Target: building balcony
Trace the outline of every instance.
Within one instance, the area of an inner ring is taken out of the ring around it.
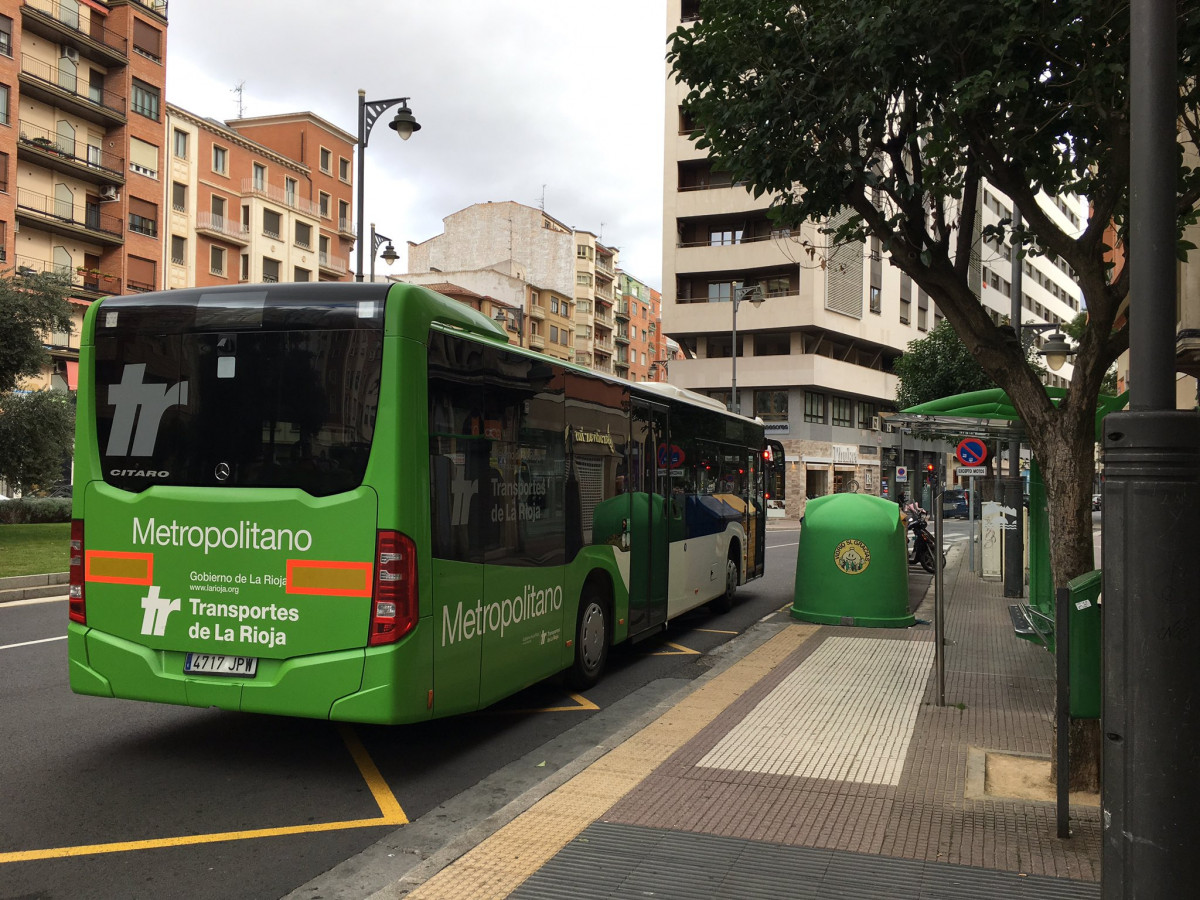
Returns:
[[[47,196],[24,188],[18,188],[15,214],[18,221],[46,231],[66,237],[82,238],[89,241],[114,246],[124,244],[124,219],[119,216],[100,212],[99,206],[89,204],[81,210],[69,201]]]
[[[56,0],[25,0],[21,8],[23,29],[27,32],[36,34],[52,42],[73,48],[82,56],[100,63],[106,67],[126,65],[128,61],[128,42],[126,38],[106,28],[103,23],[105,18],[93,13],[85,26],[76,3],[65,5]]]
[[[683,188],[675,195],[676,201],[674,215],[679,218],[731,216],[738,213],[748,213],[768,209],[771,198],[767,195],[757,199],[743,186],[715,185],[702,187]]]
[[[241,192],[243,197],[258,197],[286,207],[316,219],[321,219],[321,212],[318,204],[300,197],[293,191],[289,192],[283,188],[273,185],[258,182],[253,178],[242,178]]]
[[[680,274],[691,272],[748,272],[760,269],[787,267],[789,271],[794,271],[798,260],[804,258],[799,243],[786,238],[774,239],[769,236],[761,239],[750,239],[737,243],[712,245],[708,242],[678,246],[675,255],[675,271]]]
[[[205,211],[197,214],[196,229],[198,233],[221,240],[244,246],[249,245],[251,238],[249,229],[241,223],[209,212]]]
[[[354,240],[358,239],[355,225],[350,219],[344,218],[339,218],[338,234],[343,237]]]
[[[593,349],[598,354],[604,354],[610,357],[614,351],[614,345],[611,337],[597,337],[593,343]]]
[[[529,311],[530,317],[537,320],[544,320],[547,314],[543,307],[536,305],[532,305]]]
[[[81,266],[57,266],[46,260],[23,255],[16,255],[14,270],[15,274],[20,275],[32,272],[56,272],[69,275],[71,279],[72,295],[80,299],[93,300],[112,295],[122,294],[122,278],[99,271],[90,271]]]
[[[631,342],[628,334],[617,332],[615,335],[615,339],[618,344],[627,345]]]
[[[741,355],[737,363],[737,380],[739,389],[778,388],[797,386],[848,396],[871,397],[888,402],[894,401],[898,378],[892,374],[824,356],[813,354],[793,354],[756,357]],[[670,362],[671,383],[694,390],[705,390],[729,388],[733,360],[725,358],[677,359]]]
[[[57,135],[42,127],[20,120],[17,146],[18,158],[76,178],[98,184],[118,186],[125,184],[125,159],[120,156],[71,138]]]
[[[531,334],[529,337],[529,345],[532,349],[539,350],[544,350],[546,344],[545,337],[539,334]]]
[[[608,311],[603,311],[598,308],[595,313],[594,318],[595,324],[612,327],[613,323],[613,317]]]
[[[126,98],[112,91],[88,88],[86,93],[79,93],[80,79],[76,73],[52,65],[23,53],[19,78],[23,93],[47,103],[72,112],[90,121],[106,125],[122,125],[126,123]]]
[[[348,272],[348,259],[334,256],[324,252],[318,254],[319,258],[319,267],[322,272],[329,274],[340,276],[345,276]]]

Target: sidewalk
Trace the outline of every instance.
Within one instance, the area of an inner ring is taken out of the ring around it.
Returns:
[[[762,623],[740,653],[695,682],[692,690],[661,716],[451,862],[430,861],[373,896],[377,898],[615,898],[620,897],[739,898],[1099,898],[1101,830],[1098,808],[1072,805],[1072,839],[1057,839],[1054,803],[990,795],[983,774],[989,751],[1049,759],[1052,749],[1054,672],[1051,654],[1013,636],[1002,585],[966,572],[965,547],[958,545],[946,564],[946,707],[937,707],[932,626],[896,630]],[[932,589],[917,617],[932,621]]]

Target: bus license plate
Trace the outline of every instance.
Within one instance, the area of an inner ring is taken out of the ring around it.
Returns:
[[[189,674],[199,674],[229,676],[254,677],[256,673],[258,659],[250,657],[219,655],[196,653],[188,653],[185,658],[184,673]]]

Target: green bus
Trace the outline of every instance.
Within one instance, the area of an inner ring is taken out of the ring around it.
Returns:
[[[300,283],[192,289],[109,298],[92,304],[85,319],[80,358],[69,612],[69,684],[80,694],[369,723],[404,723],[475,710],[563,670],[581,690],[598,681],[612,645],[660,632],[674,616],[703,604],[729,605],[738,585],[763,574],[768,453],[761,422],[731,414],[718,402],[677,388],[618,380],[509,344],[504,329],[478,311],[422,287],[403,284]]]

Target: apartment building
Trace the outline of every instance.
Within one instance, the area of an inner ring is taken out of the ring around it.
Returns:
[[[162,248],[160,234],[165,117],[164,98],[168,10],[165,0],[91,0],[86,4],[63,0],[28,0],[4,4],[0,19],[0,264],[16,272],[57,271],[71,275],[78,314],[74,333],[47,335],[53,364],[27,387],[76,388],[79,326],[88,303],[106,294],[153,290],[161,286]]]
[[[564,360],[579,361],[580,353],[574,231],[542,210],[510,201],[478,203],[443,218],[444,232],[419,243],[408,242],[408,272],[395,279],[435,287],[440,281],[457,284],[494,299],[509,309],[504,321],[513,341]]]
[[[666,353],[660,326],[661,312],[661,293],[627,273],[618,269],[616,282],[617,300],[615,307],[615,351],[614,364],[617,374],[632,381],[666,380]]]
[[[681,345],[685,358],[670,363],[670,382],[709,395],[734,408],[734,382],[740,411],[763,418],[769,435],[783,442],[786,454],[786,504],[790,515],[800,515],[806,498],[849,489],[893,498],[901,491],[920,497],[927,485],[897,482],[897,466],[916,473],[945,453],[945,447],[886,430],[882,413],[893,410],[897,381],[891,366],[910,341],[922,338],[942,317],[929,296],[889,262],[878,241],[832,248],[812,223],[796,231],[776,228],[767,216],[771,196],[756,198],[715,166],[693,141],[693,127],[681,108],[688,87],[676,83],[668,69],[665,116],[663,295],[663,327]],[[1069,271],[1040,257],[1027,260],[1022,286],[1023,321],[1060,322],[1076,314],[1079,294]],[[974,287],[997,318],[1009,315],[1009,269],[1002,250],[981,243],[971,266]],[[668,33],[700,17],[699,0],[668,0]],[[1012,211],[1008,199],[986,186],[981,227]],[[1063,222],[1081,228],[1085,209],[1078,201],[1044,203]]]
[[[602,244],[592,232],[578,230],[574,232],[576,252],[575,273],[576,363],[595,370],[624,377],[628,375],[628,365],[618,365],[615,339],[617,295],[615,290],[617,251]]]
[[[349,257],[354,239],[351,210],[353,186],[351,162],[355,138],[311,113],[234,120],[223,124],[168,104],[169,165],[166,189],[170,212],[166,224],[165,286],[169,288],[277,281],[349,281]]]

